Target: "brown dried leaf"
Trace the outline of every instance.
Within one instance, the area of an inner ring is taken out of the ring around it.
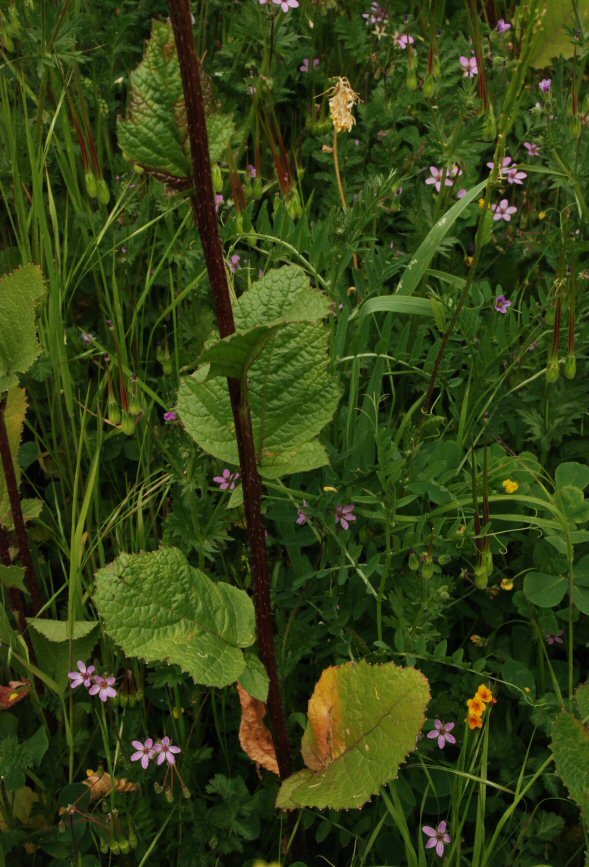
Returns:
[[[26,697],[30,691],[30,685],[28,680],[22,681],[9,681],[8,686],[0,686],[0,710],[5,710],[10,708],[19,701]]]
[[[90,789],[92,799],[98,799],[106,796],[110,794],[113,788],[110,774],[98,772],[88,775],[87,779],[83,781]],[[115,791],[120,792],[133,792],[138,790],[138,785],[123,778],[115,779]]]
[[[238,683],[237,687],[242,709],[242,715],[239,733],[239,739],[242,748],[254,762],[279,776],[278,766],[272,737],[270,732],[263,720],[266,714],[266,704],[254,698]]]

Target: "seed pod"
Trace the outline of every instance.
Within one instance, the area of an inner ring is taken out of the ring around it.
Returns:
[[[564,374],[567,379],[571,380],[575,378],[576,372],[576,356],[573,354],[568,354],[565,360],[564,370]]]
[[[113,395],[108,402],[108,410],[107,415],[108,419],[111,424],[116,426],[120,424],[121,420],[121,413],[120,408],[116,399]]]
[[[423,87],[423,93],[425,97],[429,99],[433,97],[435,93],[435,82],[433,77],[430,74],[426,75]]]
[[[412,68],[408,68],[407,72],[406,81],[407,90],[414,91],[417,89],[418,84],[416,71]]]
[[[127,436],[131,436],[135,433],[136,422],[135,418],[131,415],[129,413],[125,412],[122,417],[121,424],[121,429],[123,433]]]
[[[408,566],[411,571],[416,571],[419,567],[420,563],[419,558],[415,551],[411,551],[409,555],[408,562]]]
[[[101,204],[107,205],[110,199],[110,191],[106,182],[103,178],[100,178],[97,183],[98,189],[98,198]]]
[[[91,198],[97,198],[98,194],[97,182],[93,172],[87,171],[85,174],[85,183],[87,195]]]
[[[547,382],[551,384],[556,382],[559,377],[559,361],[557,356],[552,356],[549,360],[547,364],[546,372],[546,376]]]

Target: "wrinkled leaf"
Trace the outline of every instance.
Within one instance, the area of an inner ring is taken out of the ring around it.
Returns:
[[[554,755],[556,770],[569,792],[570,796],[579,806],[585,822],[589,821],[589,730],[568,712],[563,712],[553,721],[551,748]]]
[[[254,762],[275,774],[279,774],[278,766],[273,742],[271,734],[264,721],[266,713],[266,707],[264,703],[253,697],[238,682],[237,686],[242,712],[239,734],[239,739],[241,747]]]
[[[327,668],[322,674],[309,703],[307,724],[302,743],[302,753],[307,769],[294,774],[282,783],[276,805],[287,810],[304,806],[340,809],[359,808],[397,775],[399,766],[416,746],[416,740],[423,723],[429,696],[428,682],[420,672],[411,668],[401,668],[392,663],[373,666],[363,661]]]
[[[177,665],[198,683],[220,687],[235,682],[241,675],[246,665],[242,648],[252,645],[255,637],[253,605],[246,592],[222,582],[213,582],[204,573],[190,565],[182,552],[174,548],[163,548],[155,552],[132,555],[124,554],[97,573],[95,599],[107,632],[128,656],[140,657],[148,662],[161,661]]]
[[[262,702],[266,702],[268,693],[269,679],[266,671],[261,661],[254,653],[245,651],[245,667],[240,677],[240,682],[244,689],[253,697]]]
[[[38,266],[30,264],[15,270],[0,279],[0,395],[18,382],[17,374],[27,372],[39,354],[40,346],[37,338],[36,317],[36,308],[45,291],[42,274]]]

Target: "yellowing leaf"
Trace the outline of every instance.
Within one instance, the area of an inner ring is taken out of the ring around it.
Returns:
[[[307,768],[293,775],[283,782],[278,795],[277,806],[286,809],[295,809],[303,806],[340,809],[359,808],[385,784],[397,776],[399,766],[409,752],[415,749],[417,737],[422,726],[429,697],[428,682],[422,674],[413,668],[401,668],[392,663],[373,666],[363,661],[326,669],[322,674],[309,703],[307,726],[302,741],[302,754]]]
[[[264,721],[266,713],[266,704],[251,696],[238,682],[237,686],[242,710],[242,714],[239,735],[239,740],[242,748],[252,760],[266,769],[278,775],[279,771],[273,742],[271,734]]]

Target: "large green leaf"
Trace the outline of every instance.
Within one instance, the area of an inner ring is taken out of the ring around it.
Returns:
[[[554,755],[556,769],[568,790],[571,798],[576,802],[580,809],[585,823],[589,823],[589,730],[568,712],[563,712],[553,721],[551,749]]]
[[[76,621],[72,624],[71,633],[69,622],[42,618],[28,618],[30,633],[39,668],[53,679],[63,691],[68,687],[67,673],[74,668],[78,660],[88,661],[91,654],[99,638],[97,621]]]
[[[143,167],[146,171],[169,181],[177,180],[184,181],[191,175],[190,158],[182,84],[172,28],[169,23],[153,21],[151,37],[147,44],[143,60],[130,76],[131,96],[127,119],[118,121],[117,129],[120,146],[129,160]],[[232,119],[225,115],[211,115],[207,121],[211,159],[216,162],[223,157],[233,131]]]
[[[535,571],[531,571],[525,576],[523,588],[525,594],[529,601],[538,606],[546,608],[558,605],[562,600],[568,588],[568,581],[563,575],[552,575]]]
[[[201,360],[209,360],[215,372],[239,371],[247,367],[247,393],[251,411],[254,437],[261,473],[267,477],[277,477],[322,466],[328,462],[326,451],[315,439],[321,430],[333,417],[339,397],[337,382],[330,369],[327,330],[319,320],[329,311],[329,302],[319,290],[310,287],[306,274],[298,267],[291,266],[270,272],[239,298],[234,307],[237,334],[206,350]],[[204,378],[202,369],[181,381],[178,398],[178,411],[187,431],[202,449],[220,460],[236,466],[239,462],[232,414],[225,378]]]
[[[561,488],[567,486],[574,486],[581,489],[586,488],[589,483],[589,466],[576,462],[567,462],[559,464],[556,470],[555,475],[556,487]]]
[[[42,275],[38,265],[26,265],[0,278],[0,395],[18,382],[17,374],[25,372],[29,369],[39,354],[40,348],[37,337],[36,322],[36,308],[45,291]]]
[[[537,68],[543,68],[549,65],[552,59],[561,56],[568,58],[573,56],[574,45],[572,35],[567,31],[567,27],[575,31],[579,26],[571,0],[544,0],[542,7],[543,14],[539,26],[539,37],[535,51],[531,60],[531,65]],[[581,23],[587,28],[589,27],[589,0],[575,0]]]
[[[15,386],[8,390],[6,406],[4,412],[4,416],[13,463],[18,485],[20,482],[20,466],[18,460],[18,455],[27,406],[25,389]],[[0,462],[0,527],[12,528],[12,517],[7,489],[2,465]]]
[[[124,554],[97,573],[95,599],[107,632],[128,656],[140,657],[148,662],[162,661],[177,665],[198,683],[221,687],[234,682],[240,677],[246,665],[242,649],[253,644],[255,637],[254,611],[251,599],[244,591],[224,583],[211,581],[204,573],[190,565],[182,552],[174,548],[163,548],[155,552],[132,555]]]
[[[282,783],[276,805],[287,810],[304,806],[340,809],[359,808],[384,785],[396,777],[399,767],[408,753],[415,749],[417,737],[422,726],[429,697],[429,689],[427,679],[416,669],[397,667],[393,662],[374,666],[363,661],[328,668],[324,670],[309,703],[308,720],[302,743],[302,753],[307,769],[297,772]]]

